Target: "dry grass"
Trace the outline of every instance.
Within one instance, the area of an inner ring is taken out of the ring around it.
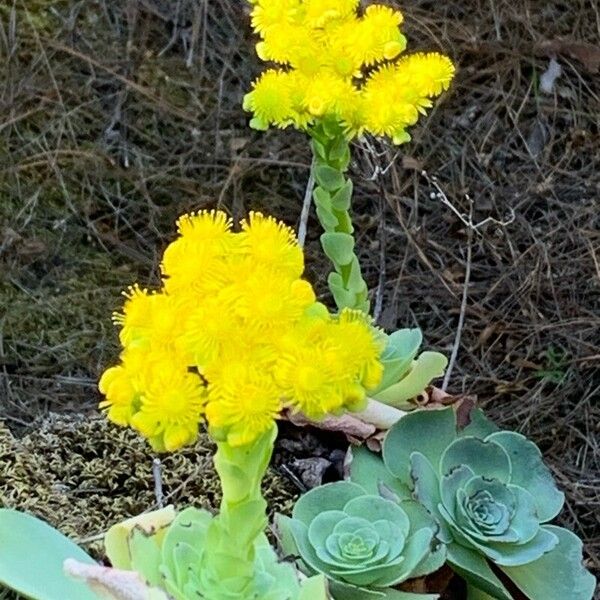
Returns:
[[[600,403],[600,223],[599,88],[592,47],[564,46],[558,60],[564,69],[552,95],[542,94],[538,82],[549,61],[542,42],[561,38],[594,45],[600,37],[600,15],[595,0],[511,2],[507,0],[412,0],[403,4],[408,35],[415,47],[448,51],[461,67],[455,85],[431,115],[413,130],[413,141],[398,152],[379,143],[357,144],[352,168],[357,190],[354,212],[367,276],[373,291],[380,285],[384,326],[421,325],[429,347],[450,352],[457,331],[470,237],[462,221],[432,193],[437,190],[419,173],[422,167],[435,177],[458,213],[468,214],[472,204],[474,223],[515,215],[509,225],[485,224],[472,236],[471,269],[461,346],[449,389],[477,394],[497,422],[525,433],[538,443],[569,498],[562,519],[585,539],[588,565],[600,570]],[[172,235],[174,217],[187,209],[220,206],[238,217],[250,208],[262,208],[294,224],[298,219],[310,159],[304,137],[294,132],[252,133],[241,109],[241,97],[260,67],[253,55],[245,11],[238,0],[161,2],[157,0],[52,2],[41,0],[0,7],[0,306],[0,411],[11,428],[28,427],[49,410],[70,412],[91,409],[98,401],[93,382],[117,352],[109,314],[119,303],[118,290],[136,279],[149,285],[157,280],[157,254]],[[325,289],[326,266],[318,252],[316,221],[309,220],[309,275],[328,300]]]

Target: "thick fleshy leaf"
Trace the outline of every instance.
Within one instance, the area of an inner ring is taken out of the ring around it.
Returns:
[[[342,510],[347,503],[354,498],[364,495],[364,489],[359,485],[349,482],[341,481],[323,485],[313,489],[301,496],[294,506],[293,513],[293,518],[299,520],[309,527],[315,517],[325,511],[334,510]]]
[[[537,446],[522,435],[511,431],[499,431],[488,436],[487,440],[501,445],[510,457],[512,467],[511,482],[529,491],[532,495],[535,501],[539,521],[543,523],[552,520],[560,511],[564,503],[564,494],[558,490],[551,472],[543,462],[543,457]]]
[[[341,276],[335,272],[331,272],[328,276],[328,285],[334,297],[335,302],[338,307],[354,307],[355,301],[355,293],[346,289],[344,286],[344,282]]]
[[[147,584],[154,586],[160,585],[160,579],[161,549],[153,538],[145,534],[139,529],[135,528],[129,537],[129,548],[131,556],[131,569],[139,573]]]
[[[440,353],[427,351],[421,354],[413,363],[408,373],[399,381],[373,395],[375,399],[391,406],[400,407],[404,405],[408,400],[415,398],[430,384],[432,380],[443,375],[449,359]]]
[[[375,585],[382,587],[393,586],[412,577],[412,573],[427,556],[430,552],[433,536],[433,530],[426,528],[419,530],[406,541],[403,553],[404,561],[399,565],[399,569],[395,568],[387,568],[382,570],[380,577],[376,580]]]
[[[471,584],[467,584],[467,600],[494,600],[494,596],[492,596],[482,590]]]
[[[348,179],[343,186],[336,191],[331,197],[331,203],[334,209],[340,211],[346,211],[350,208],[353,190],[353,185],[352,180]]]
[[[535,535],[539,526],[539,521],[533,496],[526,490],[518,486],[510,485],[509,487],[517,499],[516,511],[511,521],[509,534],[513,532],[517,535],[520,542],[526,542],[532,539]],[[509,541],[513,538],[508,536],[505,537],[496,538],[496,541]]]
[[[348,520],[344,512],[336,510],[328,510],[318,515],[313,519],[308,528],[308,539],[311,545],[316,549],[320,547],[325,547],[326,539],[334,533],[342,534],[347,532],[344,530],[336,531],[336,525],[342,525]],[[368,527],[369,522],[361,518],[360,522],[355,521],[347,524],[350,532],[364,525]]]
[[[440,464],[440,474],[445,475],[461,465],[469,466],[476,475],[488,478],[494,478],[506,483],[510,481],[511,470],[510,459],[503,447],[493,442],[488,442],[472,437],[463,437],[456,440],[445,449]]]
[[[458,490],[462,488],[467,482],[476,475],[471,468],[466,465],[460,465],[447,474],[442,477],[440,483],[440,489],[441,501],[450,514],[454,514],[456,509],[457,495]]]
[[[447,546],[448,558],[448,562],[452,569],[467,581],[489,594],[494,598],[500,600],[512,600],[512,597],[506,589],[500,580],[493,572],[487,563],[484,557],[474,551],[454,543]]]
[[[536,560],[553,549],[558,543],[558,538],[550,531],[546,528],[542,526],[537,532],[533,539],[524,544],[488,542],[482,542],[476,539],[472,536],[469,536],[469,541],[492,561],[498,565],[511,566],[525,565]],[[467,535],[466,531],[462,530],[463,534]]]
[[[351,447],[350,480],[363,487],[367,493],[380,496],[383,485],[396,496],[398,500],[402,500],[411,498],[411,494],[410,489],[390,473],[386,467],[381,456],[370,451],[365,446]]]
[[[413,329],[402,329],[394,332],[388,336],[386,346],[381,356],[381,360],[384,370],[381,382],[377,388],[370,393],[374,396],[381,391],[400,380],[410,368],[422,342],[422,331],[418,328]]]
[[[66,559],[73,559],[86,565],[96,565],[95,561],[85,552],[70,540],[45,522],[30,515],[12,509],[0,509],[0,584],[16,591],[22,595],[37,600],[75,599],[80,600],[99,600],[100,596],[95,593],[84,583],[71,578],[64,573],[63,564]]]
[[[348,234],[341,232],[333,232],[329,233],[323,233],[320,238],[323,249],[328,258],[336,265],[346,265],[350,263],[354,255],[354,237]]]
[[[274,517],[274,533],[277,539],[278,545],[280,549],[282,557],[285,560],[292,559],[299,556],[299,551],[293,534],[290,525],[291,518],[280,513],[276,513]]]
[[[417,410],[401,418],[389,431],[384,441],[383,448],[383,459],[388,470],[404,484],[411,485],[410,474],[410,457],[413,452],[419,452],[425,456],[437,471],[441,456],[450,443],[456,439],[456,417],[452,407],[438,410]]]
[[[457,492],[457,504],[453,516],[455,521],[465,534],[485,543],[509,532],[510,514],[508,509],[504,504],[495,503],[491,495],[488,491],[483,490],[470,499],[462,488]],[[494,483],[500,483],[494,479]]]
[[[199,556],[202,553],[213,517],[208,511],[197,509],[193,507],[188,507],[178,514],[176,518],[168,529],[162,544],[162,572],[170,573],[172,577],[177,577],[177,567],[175,559],[175,549],[180,544],[185,543],[196,551]]]
[[[317,575],[304,580],[301,585],[300,593],[297,600],[328,600],[329,596],[327,592],[327,581],[324,575]]]
[[[438,509],[441,500],[440,495],[440,484],[437,473],[427,458],[419,452],[413,452],[410,457],[411,471],[411,478],[414,483],[414,496],[437,520],[439,527],[437,537],[445,543],[451,542],[453,538],[443,518]]]
[[[531,600],[589,600],[593,599],[596,581],[592,574],[583,567],[582,560],[582,542],[575,534],[563,528],[548,525],[543,527],[557,537],[559,543],[553,550],[535,561],[518,567],[500,567],[504,572],[521,590]]]
[[[400,505],[409,518],[410,524],[410,530],[409,535],[414,535],[415,532],[423,528],[431,529],[434,533],[434,539],[432,543],[432,551],[413,570],[411,574],[411,578],[421,577],[437,570],[442,567],[446,559],[446,547],[444,543],[441,543],[442,535],[440,532],[440,524],[424,506],[413,500],[407,500],[400,503]],[[451,535],[449,535],[449,541],[451,541]]]
[[[517,500],[515,495],[510,486],[503,483],[497,479],[491,479],[477,474],[466,482],[463,489],[467,497],[471,500],[476,499],[479,493],[484,492],[495,501],[507,507],[511,514],[514,512]]]
[[[130,535],[134,528],[149,537],[155,537],[157,545],[161,543],[167,528],[174,519],[176,515],[174,507],[170,505],[161,509],[134,517],[112,526],[104,536],[104,545],[106,554],[114,568],[123,569],[131,569],[131,552],[129,546]]]
[[[308,540],[308,528],[304,523],[299,520],[285,516],[281,516],[278,522],[280,527],[285,527],[292,535],[299,554],[308,571],[312,574],[321,573],[326,573],[329,569],[328,565],[319,559],[313,547]]]
[[[478,408],[474,408],[469,412],[470,423],[459,431],[459,436],[463,437],[467,436],[476,437],[480,439],[484,439],[489,435],[500,430],[492,421],[487,418],[482,410]]]
[[[326,165],[318,166],[314,169],[315,178],[318,185],[330,192],[333,192],[340,188],[344,183],[344,178],[342,173],[336,169]]]
[[[344,506],[344,512],[351,516],[358,516],[362,515],[368,518],[369,521],[374,522],[378,520],[385,520],[393,522],[405,537],[408,533],[409,529],[409,521],[406,514],[398,504],[377,496],[370,496],[366,495],[361,497],[351,500]]]
[[[341,582],[333,581],[329,583],[332,596],[335,600],[438,600],[439,594],[425,594],[406,592],[389,588],[383,588],[379,590],[361,588]]]

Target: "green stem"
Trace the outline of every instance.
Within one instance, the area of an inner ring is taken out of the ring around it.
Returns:
[[[313,197],[318,218],[325,232],[320,237],[322,248],[335,268],[328,276],[329,287],[339,310],[345,308],[358,309],[368,313],[369,309],[368,288],[363,278],[359,262],[354,250],[355,244],[350,210],[353,188],[352,182],[346,175],[350,159],[350,151],[349,144],[340,125],[335,122],[320,122],[311,129],[313,160],[312,173],[316,183]]]
[[[207,538],[207,545],[210,549],[206,556],[208,570],[222,583],[228,580],[236,581],[235,587],[250,585],[254,579],[255,561],[255,543],[264,532],[268,523],[266,514],[267,502],[262,496],[261,483],[271,459],[277,430],[275,424],[271,429],[252,443],[244,446],[232,446],[226,441],[217,441],[218,449],[214,457],[214,464],[220,478],[223,495],[219,513],[212,521]]]

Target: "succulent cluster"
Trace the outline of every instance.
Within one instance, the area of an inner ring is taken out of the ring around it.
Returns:
[[[408,579],[428,574],[441,567],[445,559],[445,549],[435,538],[436,522],[416,503],[409,499],[399,503],[367,492],[360,485],[349,482],[337,482],[318,487],[301,497],[295,505],[292,518],[279,516],[278,528],[284,541],[283,548],[288,555],[299,555],[307,572],[327,574],[332,592],[336,598],[356,597],[365,599],[381,595],[381,591],[399,584]]]
[[[458,429],[455,410],[448,408],[440,410],[423,410],[405,415],[387,434],[383,447],[383,461],[365,450],[354,451],[352,480],[367,487],[384,489],[400,497],[412,497],[424,507],[438,524],[437,538],[447,546],[447,563],[470,583],[474,598],[483,593],[500,600],[511,600],[512,595],[488,563],[493,564],[531,600],[590,600],[595,584],[594,579],[581,565],[581,542],[572,532],[548,523],[561,511],[565,496],[558,490],[537,446],[518,433],[499,430],[478,411],[473,412],[471,424]],[[553,571],[561,576],[548,576]]]

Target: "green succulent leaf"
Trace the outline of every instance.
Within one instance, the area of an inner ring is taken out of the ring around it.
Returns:
[[[0,509],[0,584],[16,591],[23,596],[36,600],[52,600],[72,598],[79,600],[99,600],[99,596],[84,583],[70,578],[62,572],[64,560],[71,558],[83,563],[92,565],[96,564],[92,558],[74,543],[44,521],[19,511],[8,509]]]
[[[351,460],[350,465],[350,481],[364,488],[367,493],[374,495],[383,495],[387,497],[393,496],[399,501],[405,499],[409,499],[411,495],[410,489],[396,478],[389,472],[380,456],[370,451],[364,446],[352,447],[350,451]]]
[[[355,302],[356,294],[345,287],[344,282],[340,274],[332,271],[328,276],[328,285],[334,297],[335,302],[338,307],[350,307],[355,306]]]
[[[379,590],[392,586],[414,576],[428,573],[438,568],[443,557],[433,537],[437,527],[434,520],[413,501],[395,502],[378,495],[369,494],[360,486],[350,482],[337,482],[316,488],[300,498],[293,511],[293,518],[278,517],[278,529],[288,554],[299,554],[309,573],[323,573],[333,581],[358,587]]]
[[[298,600],[328,600],[329,596],[327,586],[327,580],[324,575],[317,575],[306,579],[302,582]]]
[[[440,473],[444,475],[449,473],[454,469],[463,465],[468,466],[475,474],[489,478],[496,478],[503,482],[508,482],[511,474],[511,463],[508,455],[502,446],[472,437],[461,437],[448,446],[441,457],[440,468]]]
[[[429,512],[439,525],[438,538],[448,544],[448,562],[474,588],[473,594],[486,594],[496,599],[507,600],[510,596],[487,562],[492,562],[521,587],[530,600],[555,599],[572,596],[565,590],[572,588],[586,600],[591,597],[592,577],[581,565],[581,542],[570,532],[544,523],[558,513],[565,498],[557,488],[538,448],[520,434],[499,430],[478,411],[472,411],[470,424],[457,433],[454,411],[450,408],[436,411],[422,410],[406,415],[392,427],[384,441],[383,456],[386,467],[404,485],[413,485],[414,496]],[[568,559],[562,572],[556,565],[560,560],[560,550]],[[361,480],[365,486],[368,475],[364,467]],[[549,589],[555,590],[556,596],[549,595]],[[562,580],[570,581],[563,588]]]
[[[439,481],[437,474],[428,459],[422,454],[418,452],[413,452],[410,457],[411,476],[414,486],[414,497],[433,515],[437,518],[439,525],[438,537],[445,543],[452,541],[452,536],[446,523],[439,513],[439,507],[441,499]]]
[[[471,410],[469,416],[470,422],[457,433],[461,437],[469,436],[483,439],[489,435],[500,430],[495,424],[486,417],[481,409],[477,408]]]
[[[342,135],[338,135],[334,140],[329,149],[329,159],[334,161],[338,161],[344,158],[349,152],[349,145],[347,139]]]
[[[467,600],[494,600],[494,596],[492,596],[482,590],[471,584],[467,584]]]
[[[348,179],[341,188],[338,189],[331,197],[331,203],[334,209],[338,211],[346,211],[350,209],[352,196],[353,192],[353,185],[352,180]]]
[[[339,232],[330,232],[321,234],[321,241],[323,249],[328,258],[336,265],[345,265],[349,264],[354,256],[354,240],[353,236],[347,233]]]
[[[401,380],[378,392],[373,396],[378,400],[389,405],[399,407],[403,406],[407,401],[418,396],[430,383],[434,379],[443,375],[448,362],[448,359],[442,354],[435,352],[424,352],[413,362],[409,371]]]
[[[314,170],[316,182],[328,192],[333,192],[340,188],[344,183],[344,176],[340,171],[327,165],[317,165]]]
[[[323,512],[337,510],[341,511],[348,501],[364,495],[366,491],[360,486],[350,482],[337,482],[317,487],[301,496],[293,508],[293,518],[309,526],[314,519]]]
[[[543,555],[536,561],[525,565],[513,567],[500,567],[530,600],[589,600],[593,598],[597,580],[584,567],[582,563],[582,541],[573,533],[561,527],[548,525],[544,527],[558,539],[558,543],[552,551]]]
[[[410,476],[410,457],[413,452],[419,452],[429,460],[433,468],[437,470],[442,453],[457,438],[456,427],[456,418],[453,410],[450,408],[438,410],[421,410],[405,415],[390,429],[385,439],[383,447],[383,459],[388,470],[403,483],[412,487],[412,482]]]
[[[398,382],[409,370],[417,354],[422,342],[422,331],[418,328],[412,329],[404,329],[398,330],[387,336],[387,342],[381,360],[384,370],[381,383],[371,394],[374,395],[381,391]]]
[[[425,594],[406,592],[390,588],[383,588],[380,590],[369,589],[350,585],[345,583],[334,581],[330,581],[330,590],[334,600],[438,600],[439,594]]]
[[[129,570],[133,568],[132,561],[132,551],[130,547],[134,530],[139,534],[152,539],[152,544],[159,548],[168,527],[175,518],[176,514],[172,505],[167,507],[131,518],[112,526],[104,536],[104,546],[106,554],[114,568]]]
[[[510,431],[499,431],[489,435],[486,439],[502,446],[510,458],[511,466],[511,482],[528,490],[535,500],[537,513],[540,522],[544,523],[556,517],[564,503],[564,494],[558,490],[550,471],[543,461],[542,454],[536,445],[518,433]]]
[[[448,562],[452,569],[467,581],[479,588],[498,600],[512,600],[512,597],[506,589],[500,580],[493,572],[484,558],[475,551],[454,543],[448,545],[447,549],[448,555]]]

